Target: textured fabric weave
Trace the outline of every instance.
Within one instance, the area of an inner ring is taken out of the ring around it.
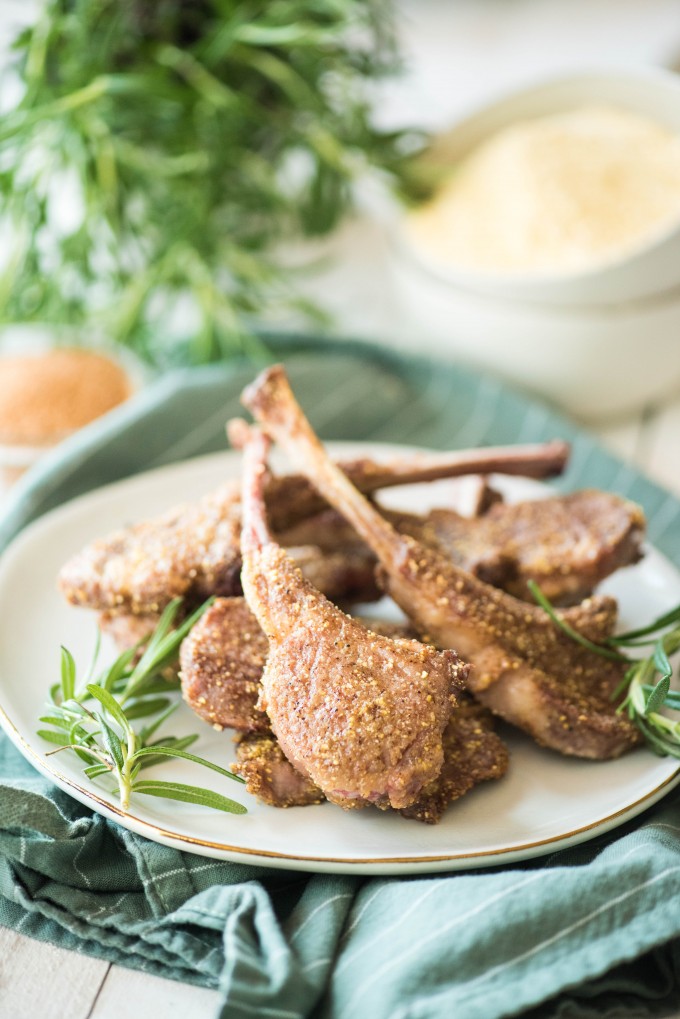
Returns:
[[[160,975],[219,989],[224,1018],[337,1019],[488,1019],[525,1013],[530,1017],[667,1016],[680,1004],[680,795],[673,793],[636,821],[584,845],[519,865],[462,874],[392,878],[316,875],[217,862],[152,843],[91,812],[43,779],[0,735],[0,923],[36,938]],[[444,449],[565,437],[574,443],[570,468],[558,487],[569,489],[592,484],[640,501],[648,514],[650,537],[669,557],[680,563],[680,503],[608,454],[570,423],[490,379],[453,366],[399,357],[366,346],[289,339],[273,341],[314,424],[325,438],[400,442]],[[69,441],[15,490],[0,521],[0,548],[31,519],[89,489],[150,467],[223,448],[224,419],[238,411],[238,393],[254,372],[250,365],[181,372],[152,386],[131,403]]]

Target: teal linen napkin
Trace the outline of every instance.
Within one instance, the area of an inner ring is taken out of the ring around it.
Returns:
[[[680,1002],[680,794],[674,793],[633,823],[579,847],[519,865],[459,874],[394,878],[316,875],[217,862],[153,843],[92,812],[51,785],[0,736],[0,923],[33,937],[160,975],[219,989],[224,1018],[337,1019],[491,1019],[524,1013],[532,1017],[667,1016]],[[276,356],[286,360],[295,389],[324,438],[390,440],[439,448],[535,441],[561,436],[573,442],[573,457],[561,487],[600,486],[640,501],[649,516],[651,539],[669,556],[680,562],[680,503],[596,446],[587,435],[544,407],[468,370],[349,343],[269,338]],[[181,372],[152,385],[135,400],[67,442],[15,489],[0,520],[0,548],[29,520],[88,489],[147,468],[222,448],[224,419],[238,411],[238,393],[254,372],[251,365],[240,364]]]

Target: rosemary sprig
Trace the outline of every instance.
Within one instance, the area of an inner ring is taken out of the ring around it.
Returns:
[[[566,623],[534,581],[529,581],[528,585],[534,598],[558,627],[577,643],[602,657],[629,665],[622,680],[612,695],[613,702],[622,698],[616,711],[626,713],[642,734],[648,746],[660,756],[670,756],[680,759],[680,721],[676,721],[661,712],[670,710],[680,712],[680,693],[671,689],[673,670],[670,657],[680,649],[680,605],[645,626],[608,638],[604,644],[597,644],[585,638]],[[635,659],[621,652],[621,647],[651,647],[649,656]]]
[[[0,127],[0,200],[5,258],[0,271],[0,320],[44,323],[91,337],[93,330],[130,347],[156,365],[263,353],[253,334],[254,323],[293,313],[326,323],[324,312],[307,301],[277,248],[291,239],[328,233],[354,204],[354,182],[366,172],[376,172],[398,190],[413,193],[408,155],[423,144],[415,132],[378,127],[370,102],[372,83],[398,69],[391,5],[382,0],[162,0],[44,0],[33,25],[21,33],[13,47],[15,87],[4,89]]]
[[[75,660],[66,647],[61,650],[61,680],[51,687],[47,709],[39,721],[51,728],[37,730],[40,737],[57,746],[45,756],[67,750],[74,752],[84,763],[84,773],[91,780],[106,777],[115,780],[121,808],[127,812],[132,796],[141,794],[188,802],[241,815],[247,811],[243,805],[211,789],[181,783],[139,778],[140,772],[169,758],[181,759],[205,767],[241,784],[243,780],[228,770],[187,750],[198,736],[152,738],[179,705],[178,681],[166,678],[160,674],[176,661],[179,645],[210,602],[200,608],[174,630],[173,625],[181,602],[178,598],[167,607],[146,643],[146,648],[135,665],[139,645],[123,653],[95,678],[96,656],[85,682],[79,687]],[[138,719],[150,719],[138,730],[132,723]]]

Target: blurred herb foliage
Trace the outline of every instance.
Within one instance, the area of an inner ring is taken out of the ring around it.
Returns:
[[[277,263],[273,250],[290,238],[328,233],[352,204],[352,182],[368,168],[377,168],[395,188],[407,189],[408,158],[418,141],[408,132],[378,130],[372,123],[369,95],[372,80],[395,71],[397,63],[389,7],[378,0],[48,0],[39,20],[16,40],[13,53],[22,89],[0,122],[0,208],[11,244],[0,278],[0,313],[6,321],[95,328],[160,365],[181,356],[198,363],[244,351],[252,338],[252,324],[282,307],[317,313],[296,295],[294,277]]]

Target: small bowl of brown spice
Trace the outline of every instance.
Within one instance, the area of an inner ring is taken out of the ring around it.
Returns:
[[[65,347],[22,353],[6,353],[0,357],[0,469],[4,483],[10,484],[60,442],[120,404],[130,396],[135,388],[130,373],[113,357],[93,350]]]

